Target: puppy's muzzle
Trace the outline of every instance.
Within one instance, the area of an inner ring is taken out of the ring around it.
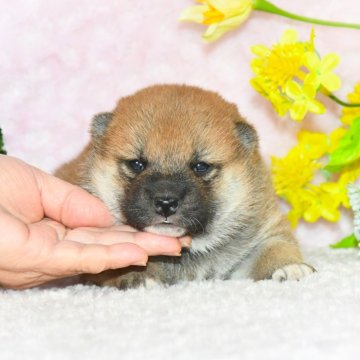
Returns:
[[[180,212],[188,193],[188,184],[183,181],[179,181],[179,179],[172,177],[154,176],[149,178],[143,187],[143,190],[147,199],[149,208],[154,213],[164,218],[165,222],[170,218],[174,218],[174,215],[178,216]]]
[[[122,204],[122,210],[126,218],[128,224],[138,229],[160,234],[179,237],[188,234],[192,235],[205,232],[206,227],[213,215],[212,211],[213,207],[202,194],[195,180],[182,174],[164,175],[160,173],[156,173],[145,176],[134,182],[128,197]]]
[[[162,197],[158,197],[154,199],[154,207],[157,214],[161,215],[167,219],[168,218],[176,213],[179,206],[179,200],[175,198]]]

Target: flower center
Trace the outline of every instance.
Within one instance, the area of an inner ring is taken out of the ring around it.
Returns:
[[[209,4],[209,10],[203,13],[204,17],[203,22],[204,25],[208,25],[220,22],[221,21],[225,18],[225,15],[221,12]]]

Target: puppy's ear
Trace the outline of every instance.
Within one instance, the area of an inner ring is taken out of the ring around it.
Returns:
[[[95,115],[92,121],[90,132],[94,140],[95,140],[103,136],[108,126],[108,125],[112,119],[113,115],[113,113],[105,112],[107,113],[102,113]]]
[[[240,141],[242,146],[247,150],[252,152],[258,148],[258,136],[254,127],[246,122],[242,121],[236,123],[236,129],[237,135]]]

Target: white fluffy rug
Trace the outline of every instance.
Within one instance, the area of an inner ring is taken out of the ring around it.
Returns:
[[[299,282],[276,283],[271,281],[253,282],[249,280],[185,283],[165,289],[157,288],[149,290],[141,289],[124,292],[109,288],[100,288],[80,285],[59,289],[36,289],[24,291],[0,291],[0,359],[7,359],[173,359],[327,359],[359,359],[360,309],[360,260],[357,250],[332,250],[325,248],[313,248],[305,251],[305,258],[318,269],[317,273]]]

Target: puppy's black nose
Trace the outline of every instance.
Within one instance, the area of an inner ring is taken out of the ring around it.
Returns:
[[[156,212],[161,215],[167,218],[172,215],[175,214],[178,208],[178,200],[173,198],[157,198],[154,200],[155,210]]]

